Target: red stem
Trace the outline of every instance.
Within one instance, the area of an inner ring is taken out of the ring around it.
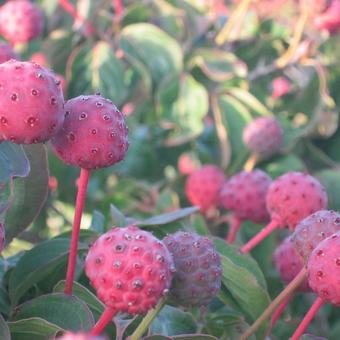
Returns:
[[[75,19],[79,20],[82,23],[87,26],[87,27],[91,33],[97,33],[96,30],[92,24],[92,23],[87,20],[79,15],[77,11],[73,5],[69,0],[59,0],[59,5]]]
[[[68,264],[66,279],[65,288],[64,293],[69,295],[73,294],[72,293],[73,282],[77,256],[78,244],[82,214],[86,197],[87,189],[88,184],[90,175],[90,170],[85,169],[81,168],[79,180],[78,185],[78,189],[76,201],[75,211],[73,223],[71,242],[70,249]]]
[[[113,0],[113,3],[116,15],[121,17],[123,10],[122,0]]]
[[[113,318],[117,313],[118,312],[114,309],[110,308],[106,308],[103,313],[100,317],[97,322],[93,327],[90,332],[90,334],[96,336],[101,334],[107,325],[111,322]]]
[[[310,323],[317,313],[324,303],[324,302],[319,296],[314,302],[307,313],[304,318],[301,322],[291,338],[291,340],[298,340],[304,333]]]
[[[247,253],[249,252],[255,247],[274,230],[279,227],[280,223],[275,219],[274,219],[265,227],[257,234],[244,245],[239,250],[243,253]]]
[[[275,326],[276,323],[280,318],[282,314],[291,300],[292,300],[294,294],[287,296],[284,301],[280,304],[273,314],[271,320],[271,328]]]
[[[226,240],[226,241],[228,244],[232,244],[234,241],[236,237],[238,231],[241,225],[242,221],[238,218],[233,215],[232,217],[232,221],[230,227]]]

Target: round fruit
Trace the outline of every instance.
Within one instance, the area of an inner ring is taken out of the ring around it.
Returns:
[[[2,42],[0,42],[0,63],[3,63],[11,59],[19,59],[19,58],[14,51],[10,45],[6,43]]]
[[[316,16],[314,20],[314,26],[319,30],[327,30],[329,33],[334,34],[340,31],[340,0],[332,0],[328,8],[322,13]]]
[[[18,144],[28,144],[44,142],[48,140],[58,132],[64,121],[65,112],[64,109],[64,98],[60,86],[60,82],[56,80],[55,75],[50,71],[32,62],[23,62],[12,59],[4,63],[0,64],[0,140],[9,140]]]
[[[13,0],[5,3],[0,9],[0,33],[9,41],[13,44],[20,43],[25,43],[40,36],[44,27],[44,15],[42,11],[38,6],[27,0]]]
[[[101,336],[94,336],[90,334],[82,333],[76,333],[66,332],[62,337],[58,337],[57,340],[103,340],[107,339]]]
[[[297,224],[304,218],[315,212],[326,208],[328,200],[327,198],[327,194],[323,186],[313,177],[305,173],[295,172],[289,172],[279,177],[270,185],[267,196],[267,208],[272,218],[277,220],[281,226],[288,226],[290,230],[294,230]]]
[[[287,94],[290,90],[291,88],[291,84],[289,80],[288,82],[288,79],[284,77],[276,77],[272,82],[272,97],[276,99],[282,97]]]
[[[257,169],[252,171],[243,171],[233,176],[227,181],[224,184],[221,190],[220,197],[220,203],[223,208],[230,209],[237,218],[242,221],[249,220],[255,223],[263,223],[269,221],[270,217],[266,207],[266,197],[268,189],[272,181],[270,177],[263,171]]]
[[[207,212],[210,208],[217,207],[219,199],[219,194],[225,179],[223,172],[216,166],[212,165],[206,165],[201,168],[191,173],[186,182],[185,189],[186,195],[189,201],[194,205],[199,206],[202,212]]]
[[[243,141],[250,151],[262,158],[268,157],[278,152],[282,146],[283,140],[283,131],[278,121],[273,117],[261,117],[255,119],[246,126],[243,132]]]
[[[220,257],[213,244],[207,237],[203,237],[197,234],[180,231],[166,236],[163,241],[172,255],[175,263],[176,272],[174,278],[171,290],[171,294],[175,297],[179,304],[184,306],[195,305],[208,305],[214,296],[218,293],[221,284],[222,270]]]
[[[302,258],[306,261],[310,255],[310,254],[321,241],[335,233],[340,231],[340,213],[333,211],[322,210],[316,212],[302,220],[297,226],[292,236],[292,240],[295,247]]]
[[[81,96],[68,100],[65,105],[66,114],[64,124],[62,128],[52,140],[52,146],[55,153],[67,164],[87,169],[93,169],[107,167],[112,165],[122,160],[127,152],[128,146],[128,129],[123,115],[111,101],[99,95],[91,95],[87,96]]]
[[[340,306],[340,232],[338,232],[319,243],[310,255],[307,265],[308,275],[308,282],[313,291],[317,293],[321,299],[334,305]]]
[[[297,252],[292,242],[291,237],[288,237],[278,246],[275,252],[273,257],[276,269],[279,273],[281,278],[286,284],[290,283],[303,268],[304,264],[302,259]],[[306,278],[299,287],[299,291],[309,291],[310,289]]]
[[[124,312],[132,314],[143,314],[156,305],[160,298],[168,293],[172,279],[172,275],[175,270],[172,258],[165,245],[150,233],[142,230],[134,226],[129,226],[124,228],[114,228],[104,234],[97,239],[90,249],[85,261],[85,271],[92,285],[96,290],[98,298],[108,307],[114,309],[118,312]]]

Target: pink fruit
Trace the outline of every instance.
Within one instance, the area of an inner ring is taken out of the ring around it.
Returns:
[[[172,255],[174,260],[176,271],[170,292],[175,297],[179,304],[184,306],[197,305],[208,305],[214,296],[218,293],[221,284],[222,270],[220,257],[214,246],[212,241],[207,238],[194,233],[179,231],[174,234],[166,236],[163,241]]]
[[[188,153],[185,153],[181,154],[178,160],[178,168],[180,173],[184,175],[189,175],[195,171],[198,167],[197,163],[193,157]]]
[[[270,177],[267,174],[260,170],[257,169],[249,172],[243,171],[233,176],[227,181],[224,184],[221,190],[220,197],[220,203],[223,208],[231,210],[236,218],[243,221],[245,220],[249,220],[255,223],[269,222],[270,217],[266,207],[266,195],[269,187],[272,181]]]
[[[286,284],[290,283],[303,268],[304,264],[302,259],[295,249],[291,239],[291,237],[287,237],[278,247],[275,252],[273,257],[276,269],[279,273],[281,278]],[[309,291],[310,289],[308,285],[307,279],[306,278],[299,287],[299,291]]]
[[[0,42],[0,63],[3,63],[11,59],[19,59],[19,58],[14,51],[10,45],[6,43],[2,42]]]
[[[225,179],[223,172],[216,166],[212,165],[206,165],[199,169],[190,174],[190,175],[187,179],[185,187],[186,196],[191,203],[200,207],[201,212],[207,212],[210,208],[217,207],[219,199],[219,194]]]
[[[278,77],[274,79],[272,83],[272,97],[276,99],[281,97],[285,95],[290,91],[291,87],[291,83],[284,77]]]
[[[267,196],[267,208],[272,218],[277,220],[281,226],[288,226],[290,230],[294,230],[297,224],[304,218],[315,212],[326,208],[328,201],[327,194],[323,186],[313,177],[305,173],[295,172],[289,172],[279,177],[270,185]]]
[[[292,240],[295,247],[300,255],[306,262],[311,253],[319,243],[336,232],[340,231],[340,213],[333,211],[322,210],[316,212],[302,220],[297,226],[292,236]]]
[[[340,231],[327,238],[318,244],[315,249],[311,253],[307,263],[308,279],[309,284],[313,291],[317,293],[321,299],[334,305],[340,306]]]
[[[105,336],[105,338],[101,336],[95,336],[90,334],[84,333],[76,333],[66,332],[62,337],[58,337],[57,340],[105,340],[106,338]]]
[[[36,5],[27,0],[13,0],[5,3],[0,9],[0,33],[9,41],[13,44],[20,43],[25,43],[40,36],[44,27],[44,15],[41,9]]]
[[[262,158],[268,157],[278,152],[283,144],[283,131],[278,121],[273,117],[261,117],[255,119],[246,126],[243,132],[243,140],[244,144],[248,147],[250,151]]]
[[[130,226],[123,228],[114,228],[104,234],[97,239],[90,249],[85,261],[85,271],[92,285],[96,290],[98,298],[105,303],[108,308],[112,308],[118,312],[126,312],[132,314],[143,314],[156,305],[158,301],[162,296],[167,294],[170,287],[173,272],[175,271],[173,261],[171,256],[165,245],[150,233],[142,230],[134,226]]]
[[[0,224],[0,255],[5,246],[5,227],[3,223],[1,221]]]
[[[44,142],[50,139],[61,127],[63,123],[65,114],[64,105],[64,99],[59,83],[52,72],[32,62],[22,62],[13,59],[4,63],[0,64],[0,139],[5,140],[9,140],[18,144],[28,144]]]
[[[332,0],[328,8],[322,13],[316,16],[314,20],[314,25],[317,29],[326,30],[330,32],[332,34],[337,33],[340,29],[340,0]]]
[[[88,96],[81,96],[68,100],[65,105],[66,115],[64,124],[62,128],[52,140],[52,146],[54,151],[65,163],[87,169],[93,169],[111,166],[123,159],[128,148],[128,129],[123,115],[110,100],[106,99],[99,95],[90,95]]]

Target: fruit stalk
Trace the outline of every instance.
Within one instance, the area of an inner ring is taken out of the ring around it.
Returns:
[[[280,223],[278,220],[274,219],[272,221],[257,234],[244,245],[239,249],[243,253],[248,253],[265,238],[274,230],[279,227]]]
[[[166,302],[166,298],[162,298],[155,307],[149,311],[138,326],[133,333],[129,338],[129,340],[137,340],[141,339],[143,335],[147,330],[152,322],[164,306]]]
[[[122,15],[123,9],[122,1],[120,0],[113,0],[113,4],[114,6],[115,12],[118,17]]]
[[[228,233],[226,241],[228,244],[232,244],[234,241],[236,237],[238,231],[241,225],[242,221],[238,218],[234,216],[233,215],[229,232]]]
[[[253,170],[258,160],[256,154],[251,154],[247,161],[246,162],[244,166],[244,170],[249,172]]]
[[[90,170],[81,168],[78,186],[78,194],[77,192],[75,211],[73,223],[71,242],[70,249],[66,279],[65,288],[64,293],[70,295],[72,294],[73,281],[74,277],[75,268],[77,255],[79,234],[82,215],[85,202],[88,184],[90,176]]]
[[[271,320],[271,328],[275,326],[276,323],[280,318],[282,314],[291,300],[292,300],[293,296],[293,294],[291,295],[286,297],[284,301],[280,304],[273,314]]]
[[[255,322],[240,338],[240,340],[245,340],[247,339],[258,330],[261,325],[271,316],[278,307],[287,297],[292,295],[294,291],[298,288],[305,279],[307,272],[304,267],[289,284],[283,290],[268,306],[261,315]]]
[[[114,309],[110,308],[106,308],[100,317],[97,322],[93,327],[90,332],[91,334],[95,336],[100,335],[107,325],[111,322],[113,318],[117,313],[118,312]]]
[[[315,316],[324,303],[324,301],[319,297],[318,297],[313,304],[296,330],[293,335],[291,339],[292,340],[298,340],[303,334],[312,320]]]

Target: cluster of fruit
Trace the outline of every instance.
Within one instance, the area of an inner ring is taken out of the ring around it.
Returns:
[[[243,253],[248,253],[275,229],[287,227],[294,233],[282,242],[274,254],[274,261],[283,281],[289,283],[299,275],[302,279],[298,286],[301,291],[307,291],[311,289],[319,295],[316,304],[321,305],[325,301],[335,305],[340,305],[340,245],[339,241],[340,233],[340,213],[326,210],[328,201],[327,193],[319,181],[307,173],[289,172],[272,181],[269,175],[259,169],[242,171],[226,180],[223,171],[214,165],[206,165],[198,169],[192,166],[186,182],[186,192],[188,200],[193,204],[199,206],[202,213],[207,215],[213,209],[221,208],[230,210],[232,214],[231,225],[227,239],[227,243],[233,243],[237,232],[242,222],[247,220],[257,224],[270,222],[259,233],[239,249]],[[283,131],[279,123],[273,118],[257,118],[244,129],[243,139],[245,144],[253,154],[255,160],[266,158],[281,150],[283,139]],[[304,322],[292,339],[296,339],[306,327]],[[276,313],[273,317],[272,322],[280,316]],[[282,303],[287,305],[288,299]]]

